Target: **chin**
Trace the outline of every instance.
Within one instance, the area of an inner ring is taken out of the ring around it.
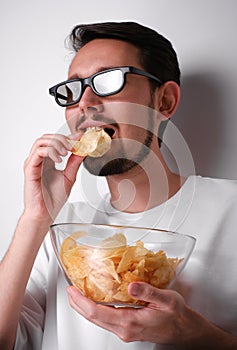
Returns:
[[[98,176],[108,176],[126,173],[128,171],[134,167],[138,165],[138,163],[134,161],[122,158],[119,158],[111,160],[106,162],[101,161],[96,161],[96,160],[89,157],[87,157],[84,161],[84,165],[87,170],[92,174]]]

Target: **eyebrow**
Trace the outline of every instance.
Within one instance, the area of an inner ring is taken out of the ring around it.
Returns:
[[[100,67],[96,72],[91,75],[93,75],[97,73],[105,71],[111,69],[115,68],[119,68],[123,66],[108,66],[106,67]],[[69,80],[77,78],[79,78],[84,79],[82,78],[77,74],[74,74],[68,77]],[[85,78],[87,78],[86,76]]]

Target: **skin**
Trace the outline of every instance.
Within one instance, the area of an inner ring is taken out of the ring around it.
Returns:
[[[140,146],[144,144],[147,134],[147,118],[135,118],[137,105],[143,106],[142,111],[148,112],[144,109],[150,106],[158,112],[152,119],[153,125],[152,132],[156,135],[161,121],[171,117],[177,107],[180,97],[180,90],[176,83],[168,82],[151,94],[149,80],[141,76],[128,74],[125,88],[118,94],[102,98],[94,94],[91,89],[87,87],[79,103],[66,109],[66,118],[73,132],[77,132],[79,128],[84,128],[95,125],[96,116],[99,115],[99,122],[116,122],[115,132],[116,130],[115,140],[136,140]],[[111,194],[111,202],[117,209],[129,212],[143,211],[161,203],[178,191],[180,185],[183,180],[169,170],[165,163],[160,151],[156,136],[155,136],[150,146],[150,154],[140,166],[132,169],[124,174],[120,174],[106,177]],[[98,39],[89,43],[78,52],[69,69],[69,78],[79,77],[83,78],[107,68],[130,65],[142,69],[139,60],[139,50],[130,44],[116,40],[108,40]],[[134,198],[124,198],[121,193],[129,195],[124,179],[128,180],[136,189]],[[101,158],[92,162],[101,164]],[[134,146],[134,141],[131,148],[129,142],[127,147],[131,150]],[[160,186],[156,186],[158,177]],[[127,158],[134,158],[134,153]],[[125,209],[124,202],[129,203]],[[121,153],[116,152],[112,157]],[[154,179],[153,173],[157,174]],[[96,57],[95,61],[90,59]],[[81,119],[86,121],[80,123]],[[89,60],[91,64],[87,65]],[[138,151],[135,144],[135,150]]]
[[[1,317],[0,322],[0,348],[13,349],[19,316],[26,285],[38,250],[51,224],[66,200],[76,179],[77,172],[83,160],[82,157],[71,154],[65,169],[61,171],[55,169],[55,163],[61,162],[61,157],[66,156],[72,149],[65,136],[46,134],[36,140],[24,165],[25,180],[24,195],[24,210],[20,218],[11,244],[0,266],[1,291],[0,296]],[[145,283],[133,283],[128,286],[130,295],[148,302],[148,307],[141,309],[116,309],[96,304],[83,296],[73,287],[67,288],[70,304],[75,310],[90,321],[114,333],[126,342],[137,341],[149,341],[162,344],[174,344],[177,349],[200,349],[204,348],[227,349],[236,349],[237,343],[236,338],[213,325],[186,305],[182,296],[171,290],[160,290]],[[82,129],[95,124],[94,115],[99,113],[104,118],[110,117],[117,122],[115,139],[136,139],[141,146],[147,135],[143,125],[138,126],[128,122],[129,114],[123,114],[123,124],[109,106],[113,103],[130,102],[144,106],[152,106],[157,112],[157,116],[154,120],[154,130],[158,129],[161,120],[171,117],[178,105],[180,96],[179,87],[173,82],[167,82],[153,92],[152,97],[148,80],[144,77],[129,75],[124,89],[117,95],[102,98],[95,95],[90,88],[86,89],[80,102],[66,110],[66,118],[75,137],[79,139],[82,134]],[[128,212],[139,212],[159,204],[177,192],[184,180],[171,173],[162,158],[156,138],[153,138],[148,156],[137,166],[122,174],[108,176],[107,180],[111,194],[111,203],[115,208]],[[69,77],[76,76],[86,77],[103,68],[114,66],[130,65],[141,68],[137,49],[130,44],[116,40],[100,39],[91,42],[81,49],[74,58],[69,71]],[[127,183],[132,183],[135,192],[130,198]],[[78,124],[83,115],[84,122]]]

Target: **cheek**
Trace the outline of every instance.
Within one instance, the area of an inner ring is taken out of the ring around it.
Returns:
[[[142,104],[140,105],[148,106],[150,102],[151,96],[151,88],[149,83],[147,79],[144,79],[144,77],[138,76],[133,76],[131,75],[127,80],[124,91],[124,99],[133,103]]]
[[[122,127],[123,125],[123,129],[133,129],[137,127],[138,128],[147,129],[149,122],[148,122],[151,114],[150,112],[151,108],[146,105],[144,105],[129,101],[130,102],[123,101],[122,101],[115,103],[111,104],[111,107],[109,112],[107,113]]]
[[[66,109],[65,114],[66,121],[71,132],[74,133],[76,132],[76,126],[78,122],[78,116],[76,110],[76,109],[71,107],[71,108]]]

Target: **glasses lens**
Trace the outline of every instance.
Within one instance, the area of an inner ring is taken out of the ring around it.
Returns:
[[[121,89],[123,85],[124,81],[123,73],[118,69],[96,75],[93,80],[93,84],[96,91],[98,93],[102,95],[106,95],[115,93]]]
[[[57,94],[56,96],[58,100],[62,105],[66,105],[73,102],[78,101],[81,94],[81,82],[79,81],[72,81],[74,82],[69,82],[59,86],[57,89]]]

